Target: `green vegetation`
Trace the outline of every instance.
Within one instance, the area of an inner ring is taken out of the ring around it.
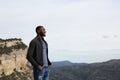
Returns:
[[[27,45],[24,44],[21,39],[13,38],[9,39],[5,39],[7,40],[0,39],[0,42],[5,42],[5,45],[1,44],[0,47],[0,55],[4,54],[8,54],[12,52],[14,50],[16,50],[23,49],[23,50],[27,48]],[[17,42],[15,45],[8,47],[6,45],[6,43],[10,41],[14,41],[17,40],[21,42]]]
[[[12,46],[12,49],[18,49],[16,50],[23,49],[23,50],[28,47],[22,42],[19,43],[16,43],[16,45]]]
[[[23,39],[19,38],[15,38],[5,39],[1,39],[0,37],[0,42],[10,41],[17,40],[21,41]]]
[[[4,46],[6,47],[0,47],[0,55],[5,54],[10,54],[8,53],[12,52],[12,47],[8,47]]]
[[[113,60],[106,62],[102,63],[98,63],[90,64],[84,66],[74,65],[76,66],[71,66],[57,67],[53,67],[51,71],[50,78],[50,80],[120,80],[120,75],[119,77],[120,73],[120,67],[119,69],[120,65],[120,60]]]

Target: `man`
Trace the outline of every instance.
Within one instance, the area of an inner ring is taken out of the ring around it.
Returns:
[[[48,54],[48,45],[46,41],[44,39],[45,35],[46,37],[46,32],[44,27],[42,26],[37,26],[36,29],[37,36],[30,42],[27,54],[27,60],[32,64],[33,68],[34,80],[48,80],[49,78],[49,74],[50,70],[49,67],[51,66],[51,62],[49,61]]]

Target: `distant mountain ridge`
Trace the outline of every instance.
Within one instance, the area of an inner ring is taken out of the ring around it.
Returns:
[[[73,63],[69,61],[65,60],[67,61],[60,61],[52,62],[52,67],[58,67],[69,66],[80,65],[80,66],[87,65],[87,63]]]
[[[82,66],[75,65],[71,66],[55,67],[52,68],[51,73],[50,80],[120,80],[120,75],[119,77],[120,73],[120,59],[115,59],[105,62],[95,63],[89,64]]]

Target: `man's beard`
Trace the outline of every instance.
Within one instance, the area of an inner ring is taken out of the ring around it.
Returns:
[[[47,35],[44,33],[40,33],[39,32],[40,36],[45,37]]]

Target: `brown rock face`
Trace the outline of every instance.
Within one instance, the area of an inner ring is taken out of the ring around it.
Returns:
[[[0,53],[0,74],[10,75],[10,74],[14,72],[12,71],[16,71],[15,70],[19,72],[23,72],[27,70],[28,69],[27,66],[26,54],[27,52],[27,47],[23,49],[21,46],[22,41],[20,40],[22,39],[11,39],[13,40],[10,39],[8,40],[0,40],[0,45],[1,49],[0,49],[2,53],[2,49],[4,49],[4,46],[9,48],[12,49],[12,50],[13,51],[8,54]],[[14,48],[13,46],[18,46],[18,50],[16,47]]]

